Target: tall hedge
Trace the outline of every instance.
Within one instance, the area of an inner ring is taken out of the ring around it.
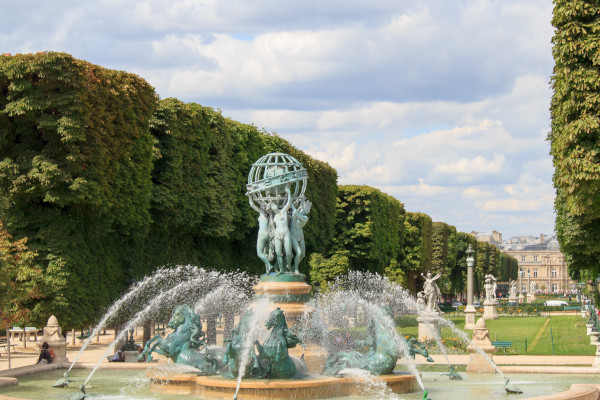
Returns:
[[[555,169],[553,180],[556,191],[555,203],[557,236],[571,272],[577,274],[581,270],[591,269],[594,276],[600,272],[600,196],[598,192],[600,181],[600,72],[598,57],[600,50],[600,6],[597,1],[575,0],[555,0],[552,23],[556,29],[552,40],[555,65],[551,81],[554,92],[551,104],[552,129],[548,136]]]
[[[59,52],[0,57],[0,219],[16,240],[27,237],[30,249],[38,254],[36,262],[43,270],[36,281],[38,298],[25,305],[32,311],[28,323],[41,324],[54,313],[64,327],[77,327],[94,322],[99,315],[129,284],[165,264],[190,263],[220,269],[242,269],[260,274],[264,268],[255,254],[257,215],[249,206],[245,195],[247,175],[252,163],[267,152],[283,151],[293,155],[307,167],[309,177],[306,195],[314,204],[305,232],[308,251],[323,251],[333,235],[338,177],[333,168],[304,154],[279,137],[226,118],[213,109],[172,99],[159,101],[152,87],[136,75],[105,69]],[[305,260],[299,268],[308,273]]]
[[[335,234],[331,247],[326,253],[311,259],[311,274],[318,277],[323,281],[333,278],[334,274],[325,269],[348,269],[367,271],[383,275],[387,272],[393,273],[397,268],[404,237],[404,207],[398,200],[374,188],[366,186],[345,185],[339,187],[337,203]],[[342,267],[346,262],[348,267]]]
[[[401,254],[401,260],[400,265],[406,275],[406,287],[415,293],[418,287],[417,283],[420,279],[420,274],[425,273],[432,268],[432,229],[433,223],[431,217],[423,213],[407,212],[405,218],[404,224],[405,236],[404,245]]]
[[[0,196],[11,205],[1,213],[7,228],[16,238],[29,237],[29,248],[37,252],[39,263],[44,266],[44,281],[39,288],[42,299],[32,304],[32,322],[41,323],[51,314],[56,314],[63,325],[73,326],[87,322],[114,298],[114,290],[121,287],[124,278],[121,266],[128,245],[140,242],[150,227],[149,203],[151,191],[152,149],[153,139],[148,128],[148,122],[156,106],[157,98],[153,88],[142,79],[132,74],[105,69],[62,53],[49,52],[30,55],[0,56]]]

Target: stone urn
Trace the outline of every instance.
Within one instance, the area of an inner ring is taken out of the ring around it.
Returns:
[[[495,373],[496,369],[492,361],[494,348],[489,337],[489,332],[485,321],[483,318],[479,318],[473,331],[472,343],[467,348],[470,354],[469,360],[466,369],[466,373]]]
[[[43,335],[37,343],[37,347],[41,350],[43,343],[47,342],[50,348],[54,350],[55,356],[53,363],[58,364],[68,364],[69,362],[66,356],[66,350],[67,342],[65,338],[62,334],[62,332],[56,317],[53,315],[48,319],[46,327],[43,328]]]

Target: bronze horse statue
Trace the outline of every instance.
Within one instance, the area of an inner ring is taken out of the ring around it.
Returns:
[[[199,349],[204,346],[204,335],[202,331],[202,325],[199,318],[188,305],[179,305],[174,310],[170,321],[167,326],[175,330],[163,339],[160,335],[156,335],[147,342],[143,350],[138,357],[138,361],[146,359],[147,363],[152,360],[152,353],[155,352],[166,356],[176,363],[191,366],[200,370],[199,374],[204,375],[211,375],[216,373],[225,365],[222,360],[222,355],[212,350],[207,350],[202,353]]]

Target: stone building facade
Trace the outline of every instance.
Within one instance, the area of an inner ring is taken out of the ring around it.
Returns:
[[[518,260],[521,285],[520,293],[528,293],[531,287],[527,287],[529,276],[529,283],[536,283],[537,293],[566,293],[570,292],[576,288],[575,282],[571,280],[568,274],[568,269],[563,255],[560,250],[557,239],[545,238],[541,235],[540,240],[537,244],[504,244],[504,251]]]

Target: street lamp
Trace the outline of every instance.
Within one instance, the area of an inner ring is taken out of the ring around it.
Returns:
[[[466,260],[467,266],[467,305],[465,308],[465,323],[464,330],[475,330],[475,309],[473,305],[473,271],[474,259],[472,255],[474,252],[470,244],[465,252],[467,256]]]
[[[524,274],[524,269],[521,267],[519,267],[519,290],[520,296],[518,297],[522,298],[523,296],[522,278]]]

